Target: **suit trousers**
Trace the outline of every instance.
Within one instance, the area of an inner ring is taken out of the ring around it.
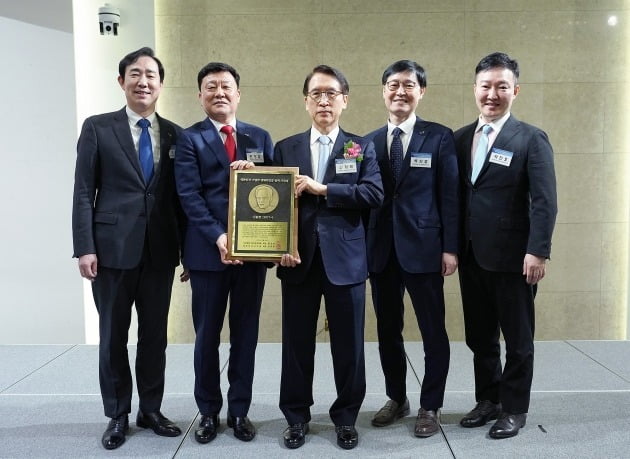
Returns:
[[[220,369],[219,350],[220,338],[229,299],[230,352],[227,371],[229,386],[227,395],[228,411],[232,416],[243,417],[247,415],[251,403],[256,349],[259,329],[259,318],[267,267],[261,263],[245,263],[241,265],[228,266],[224,271],[206,271],[190,270],[192,294],[192,308],[193,322],[196,335],[194,351],[195,384],[194,394],[197,405],[202,415],[211,416],[219,413],[222,407],[223,401],[220,385]]]
[[[131,412],[132,381],[127,348],[128,334],[131,318],[132,307],[135,301],[138,323],[138,339],[135,365],[136,379],[139,396],[139,409],[146,413],[154,412],[160,410],[164,388],[167,339],[167,322],[175,267],[156,267],[151,264],[145,250],[145,255],[140,265],[135,268],[127,270],[116,269],[99,266],[97,276],[92,285],[93,296],[99,315],[99,377],[105,415],[112,418]]]
[[[409,273],[403,270],[392,247],[389,259],[383,271],[379,273],[369,273],[373,300],[377,321],[380,360],[385,378],[386,393],[389,398],[399,403],[403,403],[406,397],[406,385],[407,363],[403,337],[404,319],[404,309],[403,296],[406,288],[411,300],[422,337],[425,357],[425,368],[420,397],[420,406],[428,410],[436,410],[442,407],[443,403],[450,358],[450,347],[445,325],[445,308],[443,290],[443,278],[441,273]]]
[[[531,386],[533,376],[535,315],[534,310],[534,288],[526,283],[525,277],[520,273],[488,271],[480,267],[471,247],[460,265],[459,274],[465,324],[466,343],[474,354],[475,395],[477,401],[486,400],[502,403],[503,411],[513,414],[527,413],[529,405]],[[502,370],[499,339],[502,331],[506,349],[505,365]]]
[[[282,366],[279,406],[289,424],[310,422],[311,417],[310,408],[313,404],[313,381],[317,326],[321,299],[323,294],[329,327],[331,352],[337,397],[328,411],[335,425],[354,425],[366,392],[364,346],[365,302],[365,282],[348,285],[333,285],[326,275],[318,247],[314,259],[304,281],[296,285],[282,280],[283,325]]]

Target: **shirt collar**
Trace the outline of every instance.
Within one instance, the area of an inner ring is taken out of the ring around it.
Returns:
[[[479,117],[475,131],[477,133],[484,125],[489,124],[492,128],[493,132],[498,133],[502,128],[505,123],[510,116],[511,112],[507,112],[504,116],[490,123],[487,123],[482,120],[481,116]]]
[[[126,109],[126,113],[130,122],[131,125],[136,126],[138,121],[143,118],[142,116],[136,113],[131,109],[127,106]],[[151,123],[151,127],[154,127],[156,119],[157,119],[155,111],[148,116],[146,118]]]
[[[315,127],[311,127],[310,134],[310,144],[312,145],[316,142],[317,142],[320,136],[326,135],[326,134],[320,133]],[[335,142],[340,130],[339,126],[336,126],[331,132],[327,134],[327,136],[331,139],[331,143],[333,146]]]
[[[392,131],[397,127],[402,130],[404,134],[409,134],[413,132],[413,128],[416,122],[416,116],[413,112],[407,119],[398,125],[394,125],[388,120],[387,128],[388,135],[392,136]]]
[[[231,122],[226,124],[216,121],[209,117],[208,118],[215,127],[217,130],[217,132],[221,132],[220,131],[223,126],[229,125],[233,128],[233,132],[237,133],[236,124],[236,119],[234,118]]]

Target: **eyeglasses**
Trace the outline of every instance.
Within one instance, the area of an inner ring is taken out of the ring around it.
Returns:
[[[401,82],[396,80],[392,80],[385,83],[386,88],[391,91],[397,91],[401,86],[405,92],[410,92],[414,90],[418,85],[416,82],[410,81]]]
[[[316,102],[320,102],[325,95],[327,100],[331,101],[335,99],[339,95],[343,93],[341,91],[331,90],[323,91],[313,90],[308,93],[308,95],[312,100]]]

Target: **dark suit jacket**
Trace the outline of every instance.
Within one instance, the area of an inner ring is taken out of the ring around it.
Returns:
[[[370,211],[367,240],[369,272],[379,273],[384,269],[389,258],[393,242],[401,268],[407,272],[416,273],[441,272],[443,252],[458,253],[459,218],[458,167],[452,131],[444,126],[417,118],[403,163],[399,181],[395,186],[387,146],[387,125],[367,135],[367,139],[373,140],[382,177],[385,196],[383,206]],[[411,167],[411,159],[414,153],[429,153],[431,160],[430,167]]]
[[[188,220],[185,239],[184,264],[187,268],[194,270],[222,271],[227,267],[220,260],[220,256],[216,243],[219,236],[227,231],[229,181],[230,168],[229,161],[220,134],[210,120],[207,118],[184,130],[178,139],[175,167],[176,184],[181,203]],[[269,133],[261,128],[237,120],[236,126],[237,138],[237,159],[245,159],[248,151],[264,152],[264,164],[270,165],[273,153],[273,146]]]
[[[146,236],[152,262],[157,267],[176,267],[180,262],[180,228],[183,224],[181,211],[175,190],[173,167],[173,147],[181,128],[164,118],[157,117],[160,127],[160,158],[149,186],[145,185],[137,151],[134,145],[125,108],[118,111],[89,117],[85,120],[78,142],[75,176],[72,225],[75,257],[92,253],[97,254],[99,266],[117,269],[130,269],[136,267],[141,260]]]
[[[455,135],[462,187],[461,209],[464,226],[462,248],[468,248],[467,242],[471,240],[476,259],[481,267],[489,271],[522,272],[523,260],[526,253],[549,258],[551,247],[551,241],[557,210],[556,183],[552,148],[544,131],[510,116],[496,138],[474,185],[470,182],[471,168],[471,146],[477,121],[458,130]],[[497,149],[512,153],[511,163],[507,166],[490,162],[491,154]]]
[[[329,280],[336,285],[346,285],[364,282],[367,277],[367,266],[365,240],[365,231],[362,219],[362,210],[379,206],[383,199],[383,189],[373,144],[363,138],[347,133],[340,129],[327,166],[324,182],[327,186],[327,196],[323,197],[305,193],[299,198],[298,222],[298,250],[302,263],[294,268],[278,267],[277,274],[280,279],[292,283],[302,283],[309,269],[318,243],[324,267]],[[310,129],[304,133],[295,135],[278,142],[274,151],[273,165],[299,168],[300,174],[313,177],[310,144]],[[364,158],[357,162],[357,172],[336,174],[335,159],[343,159],[343,144],[350,140],[360,144]]]

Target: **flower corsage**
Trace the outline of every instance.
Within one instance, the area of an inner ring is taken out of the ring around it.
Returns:
[[[344,159],[354,159],[358,162],[362,161],[363,157],[362,150],[360,145],[350,140],[344,144]]]

